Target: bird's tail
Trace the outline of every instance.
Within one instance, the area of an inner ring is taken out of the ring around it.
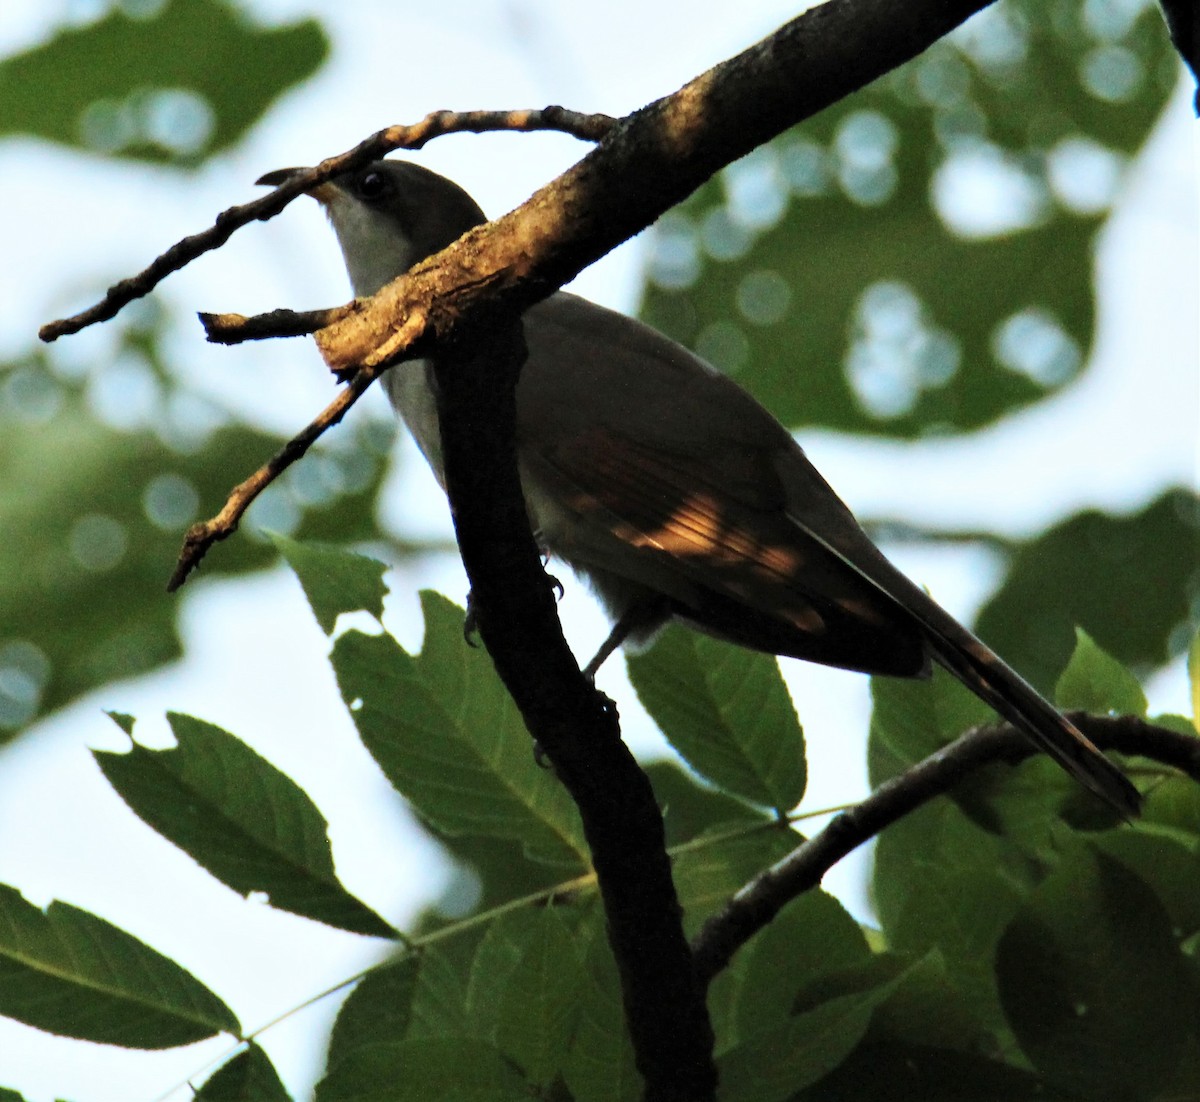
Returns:
[[[1139,815],[1141,794],[1126,776],[1072,723],[1003,660],[921,591],[920,607],[912,608],[925,628],[934,659],[960,679],[1006,720],[1019,729],[1092,793],[1105,800],[1127,820]]]

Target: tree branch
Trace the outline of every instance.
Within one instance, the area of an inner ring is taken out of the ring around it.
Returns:
[[[734,953],[777,915],[787,903],[816,886],[833,865],[887,827],[935,797],[949,792],[967,775],[985,765],[1002,761],[1014,764],[1038,752],[1024,735],[1008,723],[976,728],[884,784],[855,807],[837,816],[820,832],[741,888],[718,913],[709,918],[692,942],[693,957],[700,980],[706,987],[729,963]],[[1180,734],[1133,717],[1101,717],[1071,712],[1070,718],[1099,748],[1149,757],[1176,767],[1200,784],[1200,738]]]
[[[515,385],[524,350],[519,324],[501,314],[497,320],[459,329],[434,359],[446,482],[462,559],[469,579],[478,630],[529,731],[578,806],[604,906],[609,938],[621,975],[625,1013],[638,1067],[646,1083],[646,1098],[660,1102],[703,1102],[714,1097],[713,1035],[703,996],[694,974],[666,851],[663,822],[648,780],[621,739],[615,708],[582,674],[563,637],[552,584],[546,575],[527,519],[519,479],[515,441]]]

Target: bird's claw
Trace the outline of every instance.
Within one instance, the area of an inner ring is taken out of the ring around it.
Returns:
[[[467,645],[473,648],[478,648],[478,622],[474,603],[473,592],[468,591],[466,602],[466,611],[463,623],[463,638]]]

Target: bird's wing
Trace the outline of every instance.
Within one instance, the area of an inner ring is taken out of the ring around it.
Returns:
[[[605,571],[671,597],[680,615],[729,639],[815,661],[869,671],[917,674],[928,665],[919,631],[882,589],[808,532],[807,525],[822,525],[843,543],[850,532],[871,547],[845,507],[803,457],[788,433],[744,391],[660,334],[626,318],[564,294],[542,303],[526,328],[530,353],[518,390],[518,441],[532,508],[550,550],[586,570]],[[796,458],[812,472],[814,494],[805,526],[789,517],[790,489],[781,474]]]

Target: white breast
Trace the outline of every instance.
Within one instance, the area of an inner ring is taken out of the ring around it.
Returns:
[[[444,468],[432,365],[426,358],[396,365],[383,376],[383,384],[393,406],[413,436],[440,485],[445,489]],[[530,522],[540,546],[549,551],[560,542],[571,543],[567,534],[576,518],[562,511],[548,494],[530,476],[522,464],[522,481]]]
[[[385,374],[383,382],[391,402],[409,429],[443,489],[445,485],[440,434],[437,416],[436,397],[432,382],[432,366],[429,360],[421,359],[396,365]]]

